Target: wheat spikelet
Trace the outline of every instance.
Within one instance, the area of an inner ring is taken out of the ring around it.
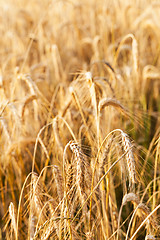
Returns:
[[[134,156],[132,150],[132,145],[127,134],[125,134],[122,130],[121,132],[122,142],[124,150],[126,153],[126,158],[127,164],[129,175],[129,181],[130,181],[129,185],[133,184],[134,185],[137,181],[136,177],[135,162]]]
[[[82,202],[83,205],[85,198],[85,196],[84,198],[85,194],[85,168],[83,156],[81,150],[81,149],[78,145],[78,144],[72,141],[70,141],[69,144],[70,148],[74,154],[75,155],[75,159],[77,171],[76,180],[77,188],[79,195],[80,198]]]

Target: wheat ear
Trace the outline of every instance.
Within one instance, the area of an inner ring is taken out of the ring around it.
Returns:
[[[129,185],[133,184],[133,185],[137,182],[136,175],[135,165],[135,161],[132,149],[132,145],[129,138],[127,134],[122,131],[121,130],[122,143],[124,150],[126,153],[126,158],[127,164],[129,175],[129,181],[130,181]]]
[[[58,166],[54,165],[53,170],[53,172],[54,176],[57,189],[57,192],[59,199],[60,202],[63,198],[63,191],[64,193],[63,188],[64,190],[63,183],[63,179],[60,171]]]
[[[70,148],[74,154],[75,155],[76,167],[77,168],[76,181],[78,193],[82,203],[83,204],[85,200],[85,176],[84,178],[85,174],[85,168],[84,161],[81,149],[78,145],[78,144],[72,141],[70,141],[69,144]]]
[[[132,202],[136,204],[138,209],[140,209],[144,215],[145,214],[147,217],[150,213],[150,210],[147,205],[146,205],[143,203],[141,203],[138,197],[135,193],[130,193],[126,194],[123,198],[122,205],[123,206],[128,202]],[[159,226],[157,222],[153,217],[152,215],[149,220],[149,223],[156,229],[158,229]],[[142,215],[140,211],[138,212]]]

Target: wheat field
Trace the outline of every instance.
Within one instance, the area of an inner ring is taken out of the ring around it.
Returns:
[[[160,24],[160,2],[148,0],[97,0],[41,0],[0,0],[0,162],[0,239],[13,240],[23,239],[88,240],[123,240],[160,239]]]

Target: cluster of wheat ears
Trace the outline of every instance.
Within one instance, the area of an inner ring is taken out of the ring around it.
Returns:
[[[34,0],[16,0],[16,5],[12,0],[0,1],[0,68],[0,239],[32,239],[47,239],[94,240],[160,239],[160,130],[159,126],[160,120],[160,58],[160,31],[159,27],[160,15],[160,5],[159,1],[142,0],[138,1],[108,0],[81,0],[48,0],[44,1]]]

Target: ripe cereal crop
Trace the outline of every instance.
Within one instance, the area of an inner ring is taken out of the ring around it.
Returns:
[[[0,240],[40,240],[121,240],[160,239],[160,40],[160,2],[148,0],[131,1],[123,0],[80,0],[14,0],[0,1],[0,159]]]

